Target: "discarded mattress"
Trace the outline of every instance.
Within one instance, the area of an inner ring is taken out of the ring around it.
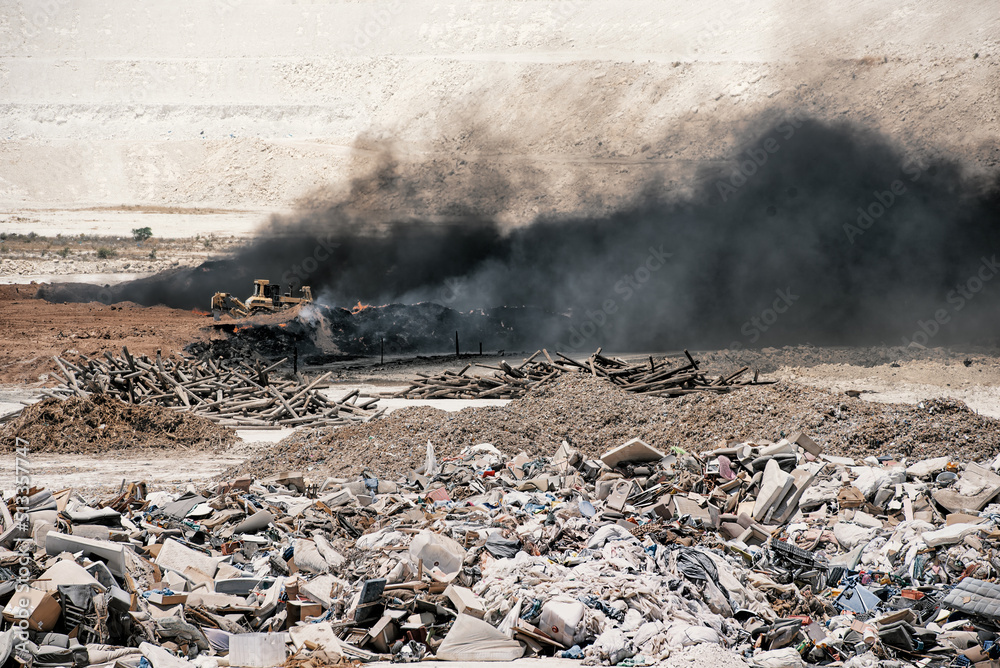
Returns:
[[[941,603],[942,607],[957,610],[966,614],[993,620],[1000,620],[1000,584],[993,583],[973,578],[966,577],[953,589],[945,596]]]

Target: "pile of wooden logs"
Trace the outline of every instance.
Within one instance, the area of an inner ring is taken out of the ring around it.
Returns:
[[[438,374],[418,374],[409,387],[394,396],[414,399],[443,398],[471,399],[488,398],[518,398],[566,373],[584,373],[603,378],[629,392],[659,396],[674,396],[705,391],[719,393],[747,385],[768,384],[774,381],[759,381],[756,372],[751,380],[737,380],[750,369],[746,366],[732,374],[712,379],[699,369],[697,361],[685,350],[688,363],[672,367],[664,360],[657,362],[650,357],[648,363],[630,364],[622,360],[603,356],[600,348],[584,362],[577,361],[557,351],[555,359],[543,348],[515,367],[502,360],[499,365],[470,364],[458,372],[448,371]],[[475,366],[490,369],[494,372],[489,375],[466,374]],[[542,354],[545,360],[535,359]]]
[[[93,359],[81,354],[76,364],[60,357],[54,358],[62,376],[62,385],[44,391],[47,396],[61,398],[99,393],[111,394],[130,404],[163,406],[200,415],[222,425],[242,428],[284,426],[329,426],[369,421],[383,413],[374,406],[378,398],[362,397],[356,389],[337,401],[321,394],[331,373],[326,373],[308,383],[296,374],[295,380],[274,380],[268,376],[286,359],[264,368],[258,360],[253,368],[243,363],[231,369],[223,363],[189,358],[163,359],[158,352],[154,360],[144,355],[134,356],[123,346],[121,357],[105,351],[103,359]]]

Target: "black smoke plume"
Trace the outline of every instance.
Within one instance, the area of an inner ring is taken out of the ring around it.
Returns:
[[[385,194],[396,202],[433,201],[434,186],[396,174],[391,163],[356,186],[345,200],[271,221],[233,257],[105,289],[104,299],[205,309],[213,292],[249,293],[253,278],[267,278],[284,286],[308,284],[324,303],[337,306],[433,301],[456,310],[522,306],[538,316],[521,325],[524,344],[590,350],[601,344],[611,351],[662,350],[678,347],[761,346],[808,342],[816,345],[921,343],[930,346],[994,336],[999,322],[1000,180],[967,173],[956,159],[911,159],[888,138],[852,124],[823,122],[794,115],[747,133],[736,155],[724,156],[724,167],[700,170],[693,189],[680,196],[655,179],[611,214],[542,217],[512,229],[498,223],[497,210],[482,204],[516,197],[518,188],[503,176],[484,174],[467,206],[449,206],[433,216],[415,216],[357,207],[357,200]],[[50,300],[66,299],[57,287],[48,293]]]

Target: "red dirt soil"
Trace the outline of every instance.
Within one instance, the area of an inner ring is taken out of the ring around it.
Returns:
[[[54,355],[73,357],[77,352],[96,357],[106,351],[119,352],[124,344],[133,352],[154,355],[159,348],[165,355],[180,351],[192,341],[208,339],[211,335],[211,316],[205,313],[161,307],[144,307],[127,302],[110,305],[95,302],[85,303],[56,304],[33,298],[38,285],[0,285],[0,384],[52,384],[52,377],[42,377],[55,369],[52,359]]]

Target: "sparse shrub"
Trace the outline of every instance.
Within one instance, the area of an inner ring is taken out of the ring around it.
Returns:
[[[135,228],[131,230],[133,238],[136,242],[142,242],[150,239],[153,235],[151,228],[147,226],[142,228]]]
[[[156,260],[157,258],[155,249],[152,249],[149,254],[149,259],[152,260]]]
[[[97,250],[97,257],[101,259],[110,259],[116,257],[118,254],[116,250],[106,247],[102,247]]]
[[[70,250],[68,246],[63,248],[57,253],[63,258],[65,258],[69,256],[70,252]]]

